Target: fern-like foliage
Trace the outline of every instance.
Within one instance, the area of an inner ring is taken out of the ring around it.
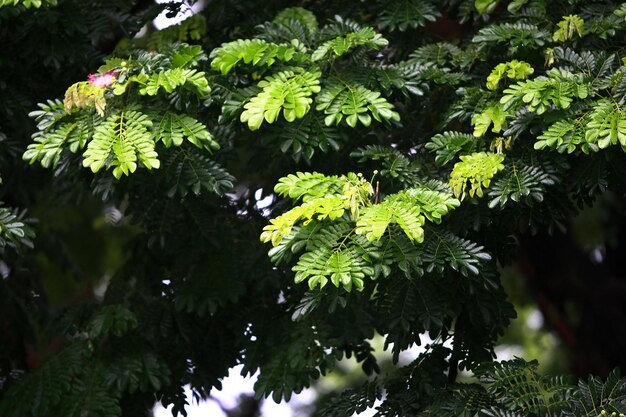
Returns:
[[[277,14],[273,21],[273,23],[281,24],[285,26],[289,24],[293,21],[297,21],[305,27],[311,32],[317,31],[319,27],[317,19],[315,15],[310,11],[301,7],[290,7],[283,10]]]
[[[328,176],[318,173],[307,173],[299,172],[296,174],[291,174],[286,177],[281,178],[273,190],[280,195],[285,196],[297,201],[301,199],[304,203],[313,199],[322,197],[328,194],[337,194],[341,192],[350,179],[348,177]]]
[[[498,277],[499,267],[514,261],[512,235],[525,245],[532,233],[566,229],[580,206],[591,206],[604,191],[622,192],[625,139],[626,68],[621,58],[626,27],[626,8],[613,1],[543,0],[388,0],[377,2],[310,2],[278,12],[250,0],[206,1],[203,11],[173,27],[130,40],[117,38],[133,34],[161,8],[184,12],[181,1],[136,12],[146,1],[59,2],[59,8],[26,11],[26,0],[17,8],[0,10],[0,37],[10,59],[0,59],[1,103],[0,167],[11,203],[60,201],[64,214],[74,200],[99,210],[92,191],[108,200],[103,222],[99,211],[93,232],[110,242],[102,255],[64,238],[67,227],[61,215],[46,216],[40,251],[13,264],[14,249],[31,245],[32,234],[22,213],[0,206],[0,309],[6,322],[0,329],[12,351],[0,354],[0,416],[140,416],[157,401],[173,405],[173,414],[184,412],[186,384],[198,398],[207,396],[235,364],[243,364],[245,375],[258,373],[257,398],[287,399],[330,370],[340,358],[355,356],[367,374],[380,371],[368,340],[380,333],[397,363],[401,353],[430,336],[432,340],[415,362],[391,370],[334,400],[321,414],[342,417],[374,406],[379,416],[593,416],[624,412],[624,382],[615,374],[605,383],[596,378],[575,387],[558,378],[540,377],[533,362],[492,362],[494,345],[514,314]],[[12,161],[24,132],[31,131],[18,110],[57,89],[49,81],[69,85],[63,98],[42,103],[32,115],[38,127],[22,158],[55,170],[52,193],[45,181],[35,195],[19,187],[32,181]],[[103,299],[65,311],[49,287],[49,277],[74,277],[111,278]],[[58,355],[48,349],[43,331],[56,314],[73,317],[64,319]],[[23,348],[48,354],[50,358],[22,374]],[[114,44],[117,51],[92,75],[85,72]],[[454,382],[457,369],[472,371],[477,378],[471,385]],[[40,270],[45,286],[36,285],[29,268]],[[262,227],[261,242],[270,243],[267,260],[256,237]],[[363,22],[334,17],[336,10]],[[99,271],[100,261],[111,262],[111,270]],[[82,165],[94,171],[75,175]],[[202,47],[177,42],[199,40]],[[388,40],[372,28],[389,31]],[[610,200],[612,214],[621,202]],[[227,167],[241,177],[238,185]]]
[[[464,155],[460,157],[460,162],[456,163],[450,175],[450,184],[456,196],[462,199],[468,194],[472,197],[476,196],[483,197],[483,191],[482,187],[489,187],[492,177],[504,168],[503,161],[505,156],[498,154],[481,152],[468,155]],[[470,190],[466,192],[467,183],[469,180]]]
[[[160,164],[155,149],[155,144],[148,129],[152,127],[152,123],[145,114],[130,109],[110,116],[95,129],[93,139],[89,144],[84,154],[83,166],[90,168],[95,173],[104,167],[114,166],[113,174],[117,179],[124,175],[128,175],[136,170],[138,163],[149,169],[159,168]]]
[[[187,45],[182,43],[174,47],[164,48],[164,54],[149,55],[144,53],[139,53],[134,62],[129,59],[112,58],[99,69],[103,73],[94,77],[102,77],[107,74],[117,75],[117,78],[109,80],[108,84],[100,83],[105,87],[110,87],[115,95],[123,95],[134,83],[139,85],[138,93],[142,95],[155,96],[162,90],[166,93],[188,90],[200,97],[204,97],[211,91],[205,73],[194,68],[198,63],[206,58],[200,47]]]
[[[375,145],[368,145],[351,153],[352,157],[359,158],[359,162],[372,161],[378,161],[382,166],[379,172],[381,176],[396,180],[406,186],[411,186],[415,184],[421,167],[418,162],[409,158],[401,152],[391,147]]]
[[[140,84],[139,94],[143,95],[156,96],[161,88],[167,93],[171,93],[180,86],[193,91],[200,96],[205,96],[211,91],[203,72],[199,72],[194,69],[175,68],[165,70],[161,72],[150,75],[142,74],[131,77],[127,83],[121,84],[115,88],[114,93],[119,94],[124,92],[130,82],[134,82]]]
[[[330,59],[344,55],[352,49],[361,46],[365,46],[372,49],[380,49],[388,45],[388,41],[381,34],[377,34],[372,27],[365,27],[353,32],[349,33],[344,36],[339,36],[323,43],[312,53],[311,58],[314,61],[320,61],[326,59]]]
[[[477,139],[472,135],[460,132],[448,131],[433,136],[428,143],[426,143],[425,148],[431,152],[435,152],[435,162],[440,165],[445,165],[457,157],[458,153],[467,154],[475,151],[478,146]]]
[[[508,62],[499,64],[496,66],[488,76],[486,85],[489,90],[496,90],[500,81],[504,76],[511,79],[525,79],[534,72],[534,69],[527,63],[523,61],[513,60]]]
[[[373,270],[354,248],[349,247],[340,249],[324,248],[320,248],[306,253],[301,256],[298,262],[292,269],[296,273],[294,279],[297,284],[308,279],[309,288],[313,289],[317,286],[323,288],[329,280],[337,287],[342,286],[347,291],[351,291],[353,287],[358,290],[362,290],[364,286],[364,279],[366,275],[372,276],[374,272]]]
[[[318,113],[310,112],[302,118],[291,123],[284,124],[279,126],[275,125],[269,128],[262,139],[263,143],[278,148],[284,153],[291,154],[294,160],[298,161],[302,160],[311,161],[317,150],[324,152],[331,150],[338,150],[345,139],[339,130],[334,126],[326,126],[322,118]]]
[[[586,381],[580,380],[577,387],[571,390],[570,398],[571,409],[565,413],[569,416],[578,416],[589,417],[622,415],[626,414],[626,379],[622,378],[618,370],[614,370],[608,376],[604,383],[600,378],[592,376]]]
[[[510,161],[502,172],[499,179],[495,181],[489,190],[488,195],[491,199],[489,203],[490,207],[503,207],[508,203],[514,202],[517,203],[525,199],[528,201],[542,202],[547,191],[546,187],[554,185],[556,180],[552,174],[546,171],[539,166],[534,166],[521,164],[516,161]]]
[[[145,354],[147,355],[128,356],[122,357],[113,362],[106,376],[106,382],[107,386],[113,388],[119,392],[125,392],[134,393],[138,391],[143,392],[149,392],[153,390],[160,390],[171,383],[170,376],[170,372],[166,365],[153,354]]]
[[[83,165],[96,173],[102,169],[112,167],[115,178],[135,172],[138,167],[153,169],[159,168],[160,162],[157,151],[157,143],[162,142],[165,148],[180,147],[185,139],[198,147],[210,152],[220,148],[204,124],[194,117],[166,104],[165,109],[157,110],[159,101],[163,103],[187,93],[202,99],[211,91],[205,73],[194,68],[205,58],[200,47],[183,44],[165,46],[160,54],[150,54],[134,51],[129,58],[110,58],[99,70],[97,74],[89,76],[89,81],[76,83],[67,90],[63,106],[58,100],[39,105],[41,110],[30,113],[38,122],[38,130],[33,136],[34,142],[28,146],[22,158],[32,163],[39,161],[43,167],[57,167],[65,153],[76,153],[83,150]],[[123,96],[125,100],[119,100],[117,96]]]
[[[556,41],[564,42],[571,39],[576,35],[579,37],[583,36],[585,30],[584,25],[584,20],[577,15],[571,15],[567,16],[564,16],[562,20],[556,24],[558,28],[553,35],[553,40]]]
[[[391,31],[398,30],[403,32],[409,29],[413,29],[423,26],[428,22],[434,21],[442,15],[433,4],[427,1],[415,0],[393,0],[384,4],[383,10],[380,16],[379,29],[388,29]]]
[[[355,233],[364,235],[369,241],[378,241],[387,230],[390,224],[394,223],[398,224],[410,240],[420,243],[424,240],[424,232],[423,227],[425,219],[420,213],[420,206],[407,204],[405,200],[399,198],[397,199],[389,199],[381,203],[364,208],[360,216],[357,221]]]
[[[441,223],[442,217],[460,205],[460,201],[453,197],[448,187],[441,183],[422,184],[416,187],[406,189],[388,197],[386,201],[408,203],[420,207],[420,212],[431,222],[437,224]]]
[[[538,365],[536,361],[530,363],[515,358],[515,360],[503,362],[477,369],[477,376],[481,382],[487,386],[487,391],[494,396],[503,408],[513,412],[541,414],[546,413],[556,413],[566,408],[569,402],[567,395],[569,387],[562,378],[540,376],[536,370]]]
[[[327,354],[317,341],[322,335],[316,329],[303,327],[286,337],[279,332],[273,331],[272,338],[276,343],[275,355],[271,358],[270,363],[263,367],[255,384],[255,390],[259,398],[270,397],[278,403],[282,399],[289,400],[294,393],[298,393],[304,388],[309,386],[311,380],[316,379],[325,374],[332,368],[334,361],[334,356]],[[253,374],[255,370],[245,367],[243,371],[247,374]],[[290,375],[289,379],[284,377]],[[306,355],[301,354],[306,351]],[[264,358],[264,363],[268,360]]]
[[[484,135],[490,127],[492,132],[498,133],[502,131],[506,122],[507,113],[504,107],[500,104],[496,103],[488,106],[483,109],[482,112],[474,114],[472,118],[472,123],[474,126],[474,130],[473,134],[476,138]]]
[[[626,119],[620,104],[604,99],[594,103],[590,112],[578,118],[565,119],[559,120],[553,124],[538,137],[534,145],[535,149],[553,148],[562,153],[571,153],[579,149],[586,153],[595,152],[610,146],[619,145],[626,150]]]
[[[540,150],[546,148],[552,148],[562,152],[573,153],[579,146],[586,153],[599,149],[595,143],[589,143],[584,140],[584,127],[572,120],[559,120],[537,137],[537,140],[534,144],[534,148]]]
[[[409,55],[409,60],[412,61],[427,64],[433,63],[439,66],[445,66],[458,60],[462,56],[463,52],[458,46],[448,42],[439,42],[437,43],[432,43],[419,47]]]
[[[29,113],[30,117],[34,118],[37,123],[37,127],[41,132],[54,126],[53,125],[66,116],[66,112],[64,104],[61,100],[58,99],[54,100],[49,100],[45,103],[38,103],[39,110],[35,110]]]
[[[551,56],[556,66],[564,70],[577,73],[583,76],[583,79],[589,84],[590,88],[598,88],[603,89],[608,87],[612,84],[611,78],[615,78],[619,77],[620,71],[615,71],[615,65],[616,57],[614,54],[610,54],[603,52],[592,52],[588,51],[578,52],[570,48],[555,47]]]
[[[212,52],[211,68],[220,72],[224,75],[228,73],[241,63],[248,64],[259,67],[264,66],[270,67],[277,61],[288,62],[295,58],[296,48],[290,44],[276,44],[265,41],[261,39],[240,39],[223,45]]]
[[[275,246],[286,236],[290,234],[294,225],[302,219],[307,223],[314,219],[319,220],[329,219],[334,220],[342,217],[348,209],[354,218],[358,218],[359,212],[363,205],[368,202],[368,198],[373,192],[371,185],[359,175],[353,174],[346,176],[336,176],[328,177],[315,173],[298,173],[284,178],[276,185],[275,190],[278,194],[286,195],[295,200],[302,199],[304,203],[271,220],[271,224],[266,226],[260,240],[271,243]]]
[[[270,256],[275,263],[289,261],[293,254],[305,250],[293,268],[296,282],[308,280],[309,288],[323,287],[329,282],[348,291],[354,289],[363,290],[365,277],[376,277],[380,274],[387,275],[391,272],[390,263],[397,262],[401,270],[408,273],[410,269],[420,271],[413,245],[423,242],[425,237],[424,228],[425,222],[441,223],[441,218],[460,204],[442,184],[438,187],[424,185],[387,196],[384,201],[377,203],[370,200],[373,191],[372,186],[359,175],[337,176],[328,177],[317,173],[299,173],[281,179],[275,188],[275,192],[297,201],[302,200],[302,204],[271,220],[269,225],[265,226],[260,240],[271,243],[275,247],[270,252]],[[431,252],[431,262],[439,262],[440,267],[449,262],[452,268],[461,270],[473,262],[463,249],[470,251],[480,249],[460,244],[459,253],[453,250],[446,255]]]
[[[518,358],[509,361],[481,363],[474,372],[479,382],[473,383],[457,383],[432,393],[433,400],[426,405],[421,403],[412,396],[401,397],[394,387],[394,376],[385,380],[371,382],[357,389],[347,391],[333,399],[331,403],[340,410],[346,410],[348,398],[352,404],[371,404],[377,392],[383,389],[390,390],[396,394],[377,407],[379,415],[401,416],[409,409],[414,409],[417,416],[428,416],[455,417],[461,415],[500,417],[512,417],[553,415],[595,417],[621,416],[624,412],[624,380],[616,370],[610,374],[605,382],[596,377],[591,377],[586,381],[580,380],[577,386],[572,386],[568,378],[538,375],[536,361],[528,362]],[[330,409],[325,408],[323,415],[340,416]],[[411,367],[412,373],[421,370]],[[429,386],[420,389],[433,389]]]
[[[316,97],[316,110],[323,111],[325,115],[325,122],[328,126],[340,123],[345,118],[346,123],[351,127],[355,127],[359,123],[365,126],[370,126],[372,117],[378,122],[394,120],[398,121],[400,118],[399,114],[393,110],[393,106],[386,99],[382,97],[380,92],[371,91],[362,85],[353,84],[345,80],[335,79],[328,82]]]
[[[484,247],[465,239],[459,237],[447,231],[431,227],[426,230],[427,237],[424,243],[423,256],[423,262],[427,272],[437,271],[441,272],[448,266],[464,275],[471,274],[475,275],[479,273],[479,267],[483,262],[491,260],[491,255],[485,251]]]
[[[79,341],[65,348],[62,352],[42,365],[35,373],[31,373],[27,377],[20,379],[3,400],[0,411],[4,415],[13,415],[17,417],[24,417],[32,415],[41,415],[58,406],[64,393],[71,390],[76,377],[80,372],[88,353],[87,342]],[[112,415],[119,415],[119,409],[116,403]]]
[[[87,330],[90,338],[95,340],[110,334],[120,337],[137,327],[137,320],[134,314],[126,308],[120,305],[111,305],[103,307],[98,311],[94,315],[87,326]]]
[[[626,150],[626,117],[621,107],[615,103],[607,100],[603,100],[595,104],[593,112],[589,116],[590,120],[585,131],[585,141],[591,143],[597,143],[598,148],[605,148],[611,145],[620,145]]]
[[[204,124],[193,118],[187,115],[181,115],[171,112],[166,112],[159,121],[157,128],[156,139],[162,141],[168,149],[173,146],[180,146],[185,139],[197,147],[209,150],[216,150],[220,147]]]
[[[325,405],[319,412],[322,417],[340,417],[352,415],[364,412],[365,410],[374,406],[375,401],[382,396],[380,387],[375,381],[365,383],[360,387],[342,392],[340,396],[335,397]]]
[[[525,23],[500,23],[494,24],[481,29],[472,41],[476,43],[505,43],[509,45],[509,51],[515,52],[520,48],[537,48],[543,46],[550,38],[550,34],[546,31],[533,24]]]
[[[284,10],[273,21],[257,26],[258,38],[233,41],[213,50],[211,67],[227,77],[218,78],[218,94],[223,103],[221,121],[234,121],[236,116],[252,130],[260,129],[264,124],[275,125],[265,131],[262,143],[274,145],[297,160],[311,160],[317,148],[325,152],[331,148],[339,148],[340,129],[344,123],[353,128],[360,124],[369,128],[373,119],[380,122],[399,121],[399,115],[383,95],[399,89],[406,94],[421,93],[416,75],[403,67],[375,65],[376,59],[370,52],[384,48],[389,42],[371,27],[362,27],[354,22],[337,17],[335,21],[320,28],[315,17],[305,9],[296,7]],[[320,125],[318,116],[309,115],[311,107],[322,113],[325,127]],[[246,64],[246,71],[240,71],[243,77],[232,75],[234,69]],[[245,78],[257,87],[242,86],[241,81]],[[258,83],[259,76],[265,77]]]
[[[167,177],[168,195],[173,196],[177,194],[184,198],[190,192],[196,195],[200,195],[203,190],[222,195],[226,192],[234,187],[235,178],[216,162],[206,155],[196,149],[182,147],[172,152],[171,152],[165,162],[165,168],[167,171]]]
[[[33,8],[37,8],[49,6],[56,6],[58,1],[59,0],[0,0],[0,7],[17,6],[22,6],[27,9]]]
[[[29,161],[31,164],[39,160],[42,166],[47,168],[56,166],[59,162],[62,154],[64,150],[69,149],[72,153],[76,153],[84,148],[93,135],[94,130],[100,123],[100,118],[97,118],[92,115],[86,114],[75,118],[74,121],[65,122],[60,124],[53,129],[38,131],[33,135],[34,143],[29,144],[23,156],[24,159]]]
[[[3,203],[0,202],[0,254],[4,252],[8,247],[18,250],[22,249],[24,247],[33,247],[32,239],[34,238],[34,230],[26,222],[24,218],[24,213],[20,213],[3,206]]]
[[[285,119],[289,122],[302,118],[310,111],[312,100],[311,95],[320,91],[319,82],[320,72],[316,70],[304,71],[298,68],[292,71],[282,71],[266,78],[258,83],[258,87],[262,89],[260,93],[252,98],[244,105],[245,110],[241,115],[240,120],[248,125],[251,130],[258,130],[263,122],[274,123],[282,112]]]
[[[586,83],[578,76],[563,71],[551,70],[549,73],[550,78],[542,77],[513,85],[504,91],[504,95],[500,101],[504,106],[506,110],[517,105],[526,105],[528,109],[538,114],[542,114],[547,110],[550,105],[563,109],[569,108],[574,98],[583,99],[589,95],[589,89]]]

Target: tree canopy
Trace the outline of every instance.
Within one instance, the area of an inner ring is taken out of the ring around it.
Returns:
[[[257,398],[288,399],[337,367],[339,359],[355,357],[367,381],[320,403],[315,415],[344,417],[375,406],[378,416],[598,416],[626,414],[626,381],[618,372],[626,366],[626,287],[624,283],[626,159],[626,5],[609,0],[428,0],[259,2],[213,0],[177,24],[158,31],[151,22],[165,9],[172,16],[189,11],[190,1],[157,4],[146,0],[0,0],[0,276],[0,416],[144,416],[157,400],[172,407],[172,413],[186,415],[184,387],[188,384],[197,398],[206,398],[235,365],[246,375],[259,374],[255,386]],[[536,361],[495,361],[494,348],[517,314],[501,282],[506,267],[517,270],[552,328],[569,350],[572,377],[542,374]],[[371,343],[380,334],[397,364],[400,353],[430,337],[424,352],[413,362],[382,372]]]

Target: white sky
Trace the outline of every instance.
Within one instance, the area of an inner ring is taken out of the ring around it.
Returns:
[[[238,366],[230,370],[229,376],[223,380],[223,388],[221,391],[215,390],[211,390],[211,396],[216,398],[227,408],[235,408],[240,394],[253,394],[253,386],[256,378],[245,378],[240,375],[242,366]],[[307,389],[298,394],[294,394],[289,404],[284,402],[277,404],[271,399],[265,400],[262,405],[262,415],[269,417],[298,417],[294,410],[299,405],[304,405],[309,404],[315,399],[315,394],[313,390]],[[202,401],[199,403],[195,403],[192,398],[191,390],[187,387],[185,391],[187,395],[187,399],[190,404],[187,408],[188,413],[188,417],[227,417],[216,402],[212,401]],[[154,408],[154,417],[172,417],[171,410],[164,408],[161,404],[157,404]]]
[[[211,396],[217,398],[224,407],[229,408],[236,407],[240,394],[252,394],[256,376],[245,378],[240,375],[242,366],[238,366],[230,370],[229,375],[222,382],[222,391],[212,390]],[[261,410],[264,417],[308,417],[297,411],[300,406],[311,404],[315,400],[316,392],[312,389],[305,389],[299,394],[294,394],[289,403],[282,402],[277,404],[270,398],[263,402]],[[227,417],[216,402],[210,400],[197,403],[193,400],[191,390],[186,386],[187,401],[190,403],[187,407],[188,417]],[[401,353],[400,358],[400,363],[405,364],[409,363],[425,350],[425,345],[432,342],[427,336],[422,336],[422,344]],[[172,417],[170,409],[165,409],[160,403],[153,408],[154,417]],[[390,350],[382,352],[383,338],[378,338],[371,341],[377,351],[376,355],[391,355]],[[360,417],[371,417],[376,413],[373,408],[357,415]],[[353,367],[359,366],[354,359],[346,361],[346,366]]]

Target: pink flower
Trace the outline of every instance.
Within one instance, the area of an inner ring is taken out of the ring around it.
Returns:
[[[100,88],[104,88],[108,86],[113,83],[118,72],[117,70],[111,70],[107,72],[102,74],[88,74],[88,81],[93,85]]]

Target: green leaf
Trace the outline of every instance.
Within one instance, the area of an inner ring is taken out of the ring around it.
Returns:
[[[97,339],[111,334],[116,336],[121,337],[129,331],[137,327],[138,322],[134,314],[129,310],[121,305],[110,305],[100,308],[92,318],[87,327],[87,331],[91,339]]]
[[[450,175],[450,185],[452,188],[455,196],[464,199],[466,195],[482,197],[483,193],[482,187],[489,187],[491,180],[495,174],[504,168],[502,162],[504,159],[504,155],[482,152],[460,156],[461,162],[456,163]],[[470,190],[466,193],[466,187],[469,180],[470,186]]]
[[[552,105],[562,109],[569,108],[574,98],[585,99],[589,94],[589,86],[583,81],[581,77],[565,71],[551,70],[548,74],[550,78],[542,77],[532,80],[517,83],[504,90],[504,94],[500,101],[506,110],[522,105],[526,105],[529,110],[538,114],[542,114]]]
[[[554,185],[556,181],[555,177],[538,166],[533,166],[521,164],[517,162],[511,162],[507,166],[499,178],[490,188],[488,194],[491,199],[488,206],[492,208],[498,206],[501,208],[505,207],[509,201],[519,202],[525,199],[529,202],[535,201],[542,202],[547,191],[545,187]]]
[[[480,381],[487,386],[488,392],[495,396],[505,399],[504,404],[508,409],[523,412],[543,415],[557,413],[569,404],[568,396],[569,386],[564,380],[540,376],[537,372],[538,363],[534,361],[528,362],[517,358],[513,360],[486,365],[477,369],[476,374]]]
[[[158,125],[155,140],[163,142],[167,148],[174,146],[180,146],[185,138],[197,147],[209,150],[219,150],[219,145],[215,140],[204,124],[187,115],[181,115],[171,112],[165,112]]]
[[[422,167],[420,162],[415,160],[410,159],[403,153],[398,150],[388,146],[373,145],[369,145],[352,152],[350,156],[360,158],[359,162],[364,162],[369,160],[381,162],[382,166],[379,172],[381,176],[396,180],[402,184],[407,186],[414,185]]]
[[[123,175],[128,175],[137,169],[137,161],[149,169],[156,168],[160,166],[152,136],[148,129],[153,125],[146,115],[134,110],[127,110],[110,116],[95,129],[93,138],[84,154],[83,166],[88,167],[95,173],[103,167],[114,166],[113,175],[118,179]]]
[[[289,62],[295,57],[296,50],[294,46],[289,44],[274,44],[261,39],[238,39],[238,40],[227,43],[216,49],[211,54],[211,68],[215,70],[220,71],[223,75],[227,74],[240,63],[250,64],[257,67],[266,66],[272,66],[276,61]]]
[[[378,27],[382,30],[387,29],[391,31],[399,30],[403,32],[409,29],[414,29],[425,26],[429,22],[435,22],[441,15],[438,9],[430,2],[419,0],[392,0],[385,3],[379,16],[379,20]]]
[[[339,124],[345,118],[346,123],[351,127],[356,127],[358,122],[365,126],[370,126],[372,116],[378,122],[393,120],[398,122],[400,118],[398,113],[393,110],[393,105],[388,102],[385,98],[381,97],[381,93],[370,90],[359,84],[351,84],[344,80],[334,79],[329,82],[316,97],[316,110],[325,112],[325,124],[328,126]]]
[[[270,224],[265,226],[260,239],[264,242],[272,242],[273,246],[277,246],[283,238],[291,234],[293,227],[302,219],[304,226],[314,220],[335,220],[343,216],[344,212],[349,210],[353,219],[358,218],[361,208],[369,203],[369,196],[373,194],[372,186],[359,174],[350,173],[346,176],[332,176],[328,177],[315,173],[299,173],[281,179],[275,188],[276,192],[282,195],[288,195],[295,200],[302,198],[303,204],[297,206],[278,217],[270,220]]]
[[[344,138],[340,130],[333,126],[326,126],[320,114],[310,112],[300,120],[288,123],[275,124],[268,129],[262,139],[263,144],[273,147],[278,147],[284,153],[291,154],[294,160],[298,162],[302,160],[310,161],[317,150],[324,152],[331,150],[336,151],[340,149],[340,144]]]
[[[441,166],[445,165],[454,159],[460,153],[470,153],[477,149],[477,140],[473,135],[460,132],[448,131],[433,136],[428,143],[426,143],[425,148],[431,152],[436,152],[435,161],[436,163]]]
[[[194,69],[175,68],[152,74],[147,78],[140,76],[131,77],[129,81],[136,82],[142,85],[138,91],[142,95],[155,96],[161,88],[167,93],[172,93],[177,87],[182,87],[187,89],[202,97],[208,95],[211,90],[209,86],[204,72],[199,72]]]
[[[484,135],[492,124],[493,123],[491,131],[496,133],[501,132],[506,121],[507,112],[504,109],[502,105],[496,104],[492,104],[483,109],[481,113],[475,114],[472,118],[472,123],[474,126],[473,136],[480,137]]]
[[[279,12],[273,20],[273,23],[284,24],[282,25],[288,24],[291,20],[295,20],[299,22],[310,31],[314,32],[318,30],[318,23],[317,19],[314,14],[310,11],[301,7],[289,7],[291,8],[286,8]]]
[[[556,148],[561,146],[566,137],[575,131],[575,125],[573,121],[569,120],[560,120],[555,123],[541,135],[537,137],[537,141],[534,145],[534,149],[542,149],[546,147]]]
[[[620,105],[609,100],[602,100],[597,102],[591,115],[585,134],[585,141],[592,143],[596,143],[599,148],[605,148],[611,145],[615,145],[619,144],[626,150],[626,116]]]
[[[512,79],[525,79],[534,72],[534,69],[527,63],[523,61],[513,60],[508,62],[499,64],[492,71],[488,77],[486,85],[488,89],[493,90],[497,89],[499,83],[503,76]]]
[[[33,243],[32,241],[35,236],[34,230],[29,225],[25,223],[24,216],[24,212],[19,213],[15,210],[5,207],[0,201],[0,250],[4,250],[9,247],[19,250],[25,247],[28,248],[33,248]]]
[[[475,43],[489,43],[491,42],[508,44],[510,53],[515,53],[519,48],[530,49],[536,49],[542,47],[550,38],[550,34],[536,25],[523,22],[517,22],[513,23],[502,23],[492,24],[479,30],[477,35],[471,41]]]
[[[433,187],[432,184],[423,184],[413,188],[409,188],[395,194],[389,195],[385,201],[401,202],[410,206],[416,206],[420,208],[420,213],[427,219],[432,222],[437,224],[441,223],[442,217],[460,205],[460,201],[452,196],[452,190],[446,185],[437,181],[433,181],[437,184],[438,188]]]
[[[480,14],[487,13],[491,13],[497,6],[499,2],[499,0],[475,0],[474,2],[474,6],[476,9]]]
[[[399,200],[391,200],[367,207],[363,209],[357,221],[355,233],[358,235],[364,235],[370,241],[376,241],[380,239],[386,231],[388,226],[392,223],[398,224],[410,240],[417,242],[422,242],[424,237],[424,232],[422,227],[424,223],[424,217],[420,213],[420,206],[412,205],[409,202],[398,199]]]
[[[558,28],[553,35],[553,40],[556,41],[564,42],[571,39],[576,35],[579,37],[582,37],[584,33],[584,20],[577,15],[567,15],[569,16],[564,16],[562,20],[557,24]]]
[[[483,262],[491,260],[491,256],[484,251],[484,247],[480,246],[475,243],[459,237],[446,230],[442,230],[432,227],[428,227],[425,234],[426,238],[423,244],[423,261],[427,272],[437,271],[442,272],[448,266],[466,276],[467,274],[479,275],[479,268]]]
[[[381,35],[376,33],[372,27],[365,27],[344,36],[340,36],[323,43],[312,53],[311,58],[314,62],[341,56],[345,54],[352,49],[359,46],[366,46],[375,50],[380,49],[388,45],[388,41]]]
[[[18,380],[3,396],[3,400],[0,404],[0,414],[18,417],[26,417],[34,415],[43,415],[54,409],[68,397],[69,393],[75,389],[76,377],[87,363],[86,359],[89,355],[88,345],[83,339],[67,344],[58,354],[53,356],[36,369]]]
[[[335,194],[341,192],[344,182],[340,177],[334,176],[326,176],[317,172],[309,173],[297,172],[299,173],[289,175],[280,179],[273,190],[280,195],[289,197],[294,200],[300,199],[304,202],[330,194]]]
[[[178,194],[183,198],[190,192],[196,195],[201,195],[203,189],[217,194],[222,195],[227,191],[233,189],[235,178],[226,171],[216,162],[212,160],[206,155],[194,149],[187,149],[183,147],[173,152],[172,151],[167,160],[166,165],[168,170],[167,179],[169,189],[167,195],[172,196]]]
[[[355,250],[351,248],[339,250],[334,250],[330,248],[320,248],[312,252],[308,252],[301,256],[298,262],[292,269],[296,273],[294,282],[298,283],[308,280],[309,289],[313,289],[317,287],[324,288],[329,281],[336,287],[342,287],[347,291],[351,291],[354,287],[360,292],[364,286],[364,279],[368,270],[364,268],[367,264]]]
[[[28,160],[31,164],[39,160],[43,167],[56,167],[59,162],[62,153],[65,149],[69,149],[73,153],[84,148],[91,137],[95,126],[100,122],[91,115],[85,113],[74,120],[76,121],[59,124],[53,130],[38,132],[33,136],[34,142],[28,145],[27,149],[23,155],[23,160]]]
[[[288,122],[292,122],[297,118],[302,118],[309,112],[312,101],[311,95],[320,91],[319,82],[320,72],[316,69],[305,71],[298,68],[292,70],[282,71],[266,78],[258,83],[258,87],[262,88],[261,92],[252,98],[244,106],[245,110],[240,117],[241,122],[247,123],[251,130],[258,130],[264,121],[271,124],[275,122],[281,113]]]

